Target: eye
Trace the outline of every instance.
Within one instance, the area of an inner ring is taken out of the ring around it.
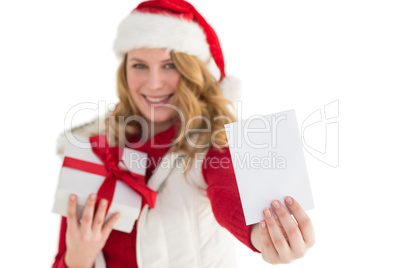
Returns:
[[[135,64],[131,67],[138,69],[145,69],[146,67],[146,65],[139,63]]]
[[[174,64],[175,63],[169,63],[165,65],[165,68],[168,69],[175,69],[176,68]]]

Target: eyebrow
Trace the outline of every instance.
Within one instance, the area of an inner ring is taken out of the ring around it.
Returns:
[[[136,58],[131,58],[130,57],[129,62],[133,61],[144,62],[146,61]],[[173,60],[170,58],[168,59],[160,61],[163,62],[168,62]]]

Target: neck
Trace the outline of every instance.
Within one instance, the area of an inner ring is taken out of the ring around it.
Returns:
[[[168,121],[162,122],[151,122],[147,120],[147,124],[144,127],[148,128],[145,131],[143,128],[143,132],[145,132],[146,131],[148,133],[144,133],[143,139],[144,137],[147,141],[148,140],[153,136],[167,130],[176,122],[177,118],[173,118]]]

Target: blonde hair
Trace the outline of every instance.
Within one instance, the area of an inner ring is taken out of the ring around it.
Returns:
[[[178,85],[178,100],[177,107],[184,117],[179,122],[178,131],[176,131],[174,145],[170,151],[177,151],[182,150],[187,153],[187,160],[193,161],[196,153],[203,151],[208,148],[214,147],[218,149],[227,146],[227,138],[224,129],[224,124],[231,123],[236,121],[234,114],[230,111],[229,107],[234,105],[230,101],[224,98],[215,79],[208,70],[203,62],[193,56],[183,53],[171,52],[171,56],[176,68],[181,75]],[[133,101],[129,92],[127,84],[126,74],[127,54],[119,66],[117,73],[117,91],[120,102],[110,117],[106,117],[106,128],[110,143],[117,144],[124,147],[125,140],[133,136],[140,136],[141,132],[141,125],[136,121],[129,122],[126,126],[119,124],[118,118],[124,118],[124,120],[133,115],[141,116],[140,112]],[[188,137],[192,137],[192,142],[199,146],[194,146],[188,142]],[[205,130],[210,128],[210,133]],[[109,118],[113,118],[113,124]],[[186,127],[182,127],[184,122]]]

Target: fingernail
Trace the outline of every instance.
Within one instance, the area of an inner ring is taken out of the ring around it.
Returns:
[[[280,206],[279,202],[275,200],[272,204],[275,209],[279,209],[280,207]]]
[[[117,220],[120,216],[120,214],[117,214],[114,216]]]
[[[107,202],[107,200],[102,200],[101,202],[101,206],[106,206]]]
[[[70,195],[70,200],[73,201],[77,198],[76,197],[75,195]]]
[[[263,222],[260,222],[260,225],[262,229],[265,229],[266,227],[265,221],[261,221]]]
[[[90,196],[90,200],[93,200],[91,201],[95,200],[96,195],[95,194],[91,194]]]
[[[288,196],[288,197],[285,198],[285,201],[288,203],[286,204],[292,205],[293,203],[293,202],[292,198]]]
[[[270,218],[271,217],[271,213],[269,209],[265,209],[267,210],[264,210],[264,215],[265,213],[266,218]]]

